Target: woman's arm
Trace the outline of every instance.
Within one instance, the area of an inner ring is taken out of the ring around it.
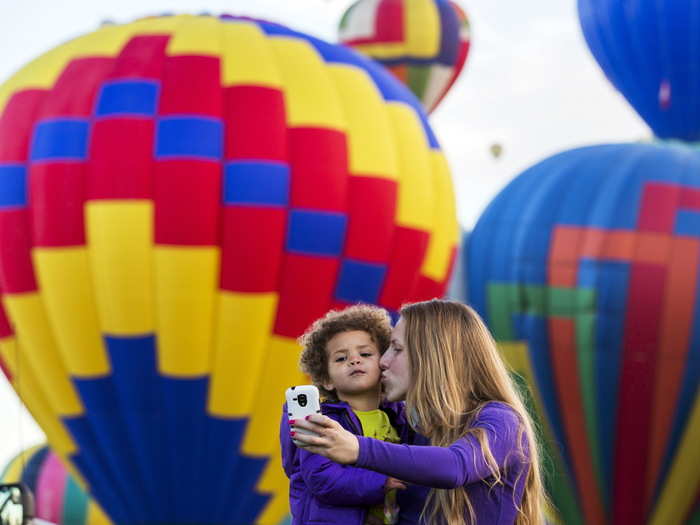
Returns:
[[[318,422],[317,427],[303,426],[322,433],[322,437],[309,440],[311,450],[335,460],[374,470],[410,482],[438,488],[452,488],[490,477],[491,472],[482,454],[478,440],[472,435],[465,436],[448,447],[398,445],[352,435],[324,420],[312,415],[311,422]],[[499,469],[505,465],[510,453],[515,451],[519,423],[516,413],[503,405],[486,405],[473,425],[484,429],[492,453]]]

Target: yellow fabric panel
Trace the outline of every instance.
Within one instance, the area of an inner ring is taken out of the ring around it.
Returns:
[[[392,59],[406,55],[407,43],[402,41],[402,42],[381,43],[363,44],[357,44],[352,46],[352,48],[364,55],[377,60]]]
[[[216,18],[187,15],[180,15],[179,21],[168,43],[166,50],[166,55],[206,55],[218,57],[220,53],[222,41],[221,34],[221,24]]]
[[[99,505],[94,499],[91,499],[88,505],[87,514],[87,518],[85,523],[89,525],[110,525],[113,523],[111,521],[104,512]]]
[[[14,337],[0,340],[0,355],[13,375],[12,385],[15,391],[33,417],[45,433],[54,450],[65,458],[76,451],[76,446],[63,424],[52,409],[27,357],[27,353],[18,350]]]
[[[3,483],[18,483],[21,479],[22,473],[26,464],[33,455],[44,445],[40,444],[31,447],[23,451],[13,458],[9,464],[4,467],[4,475],[0,481]]]
[[[650,525],[663,525],[682,522],[683,518],[690,509],[700,489],[700,447],[700,395],[696,394],[695,402],[680,444],[675,457],[666,483],[652,515]]]
[[[103,332],[113,335],[140,335],[154,332],[153,307],[152,247],[153,243],[153,202],[144,200],[114,201],[103,200],[86,203],[86,226],[88,241],[88,251],[93,272],[99,317]]]
[[[249,417],[257,390],[275,316],[278,302],[278,295],[274,293],[240,293],[221,291],[219,296],[215,343],[208,408],[210,414],[220,417]],[[283,400],[279,399],[275,406],[281,406]]]
[[[219,248],[211,246],[201,247],[161,246],[154,246],[155,279],[156,301],[155,305],[158,340],[158,368],[161,373],[168,376],[189,377],[206,375],[210,369],[210,352],[214,325],[213,321],[220,262]]]
[[[25,66],[0,87],[0,114],[4,108],[11,94],[17,91],[29,89],[48,89],[52,87],[69,62],[77,58],[88,56],[104,56],[109,57],[116,56],[131,37],[134,31],[133,24],[127,25],[104,26],[97,31],[78,37],[63,44],[42,55]]]
[[[411,56],[417,58],[430,58],[436,56],[439,52],[441,38],[440,31],[441,29],[439,13],[435,2],[431,0],[412,0],[406,4],[404,11],[404,29],[407,42],[407,53]]]
[[[7,311],[14,324],[18,341],[23,342],[19,354],[26,353],[32,370],[35,371],[43,392],[50,393],[49,400],[53,412],[61,416],[75,416],[83,414],[83,407],[71,382],[54,340],[41,299],[36,292],[21,294],[8,294],[4,296],[4,303]]]
[[[260,524],[276,524],[281,523],[282,519],[290,512],[289,505],[289,481],[284,473],[281,458],[281,453],[278,449],[271,457],[265,469],[256,488],[258,492],[271,494],[271,497],[260,515],[258,522]]]
[[[221,78],[222,86],[251,85],[279,88],[281,84],[278,71],[275,66],[275,59],[270,43],[262,30],[255,24],[250,22],[237,21],[222,23]]]
[[[430,150],[430,157],[432,168],[434,195],[434,218],[426,256],[421,269],[422,274],[438,282],[442,282],[446,278],[453,249],[459,242],[459,228],[456,217],[456,210],[455,199],[448,165],[443,153],[437,150]]]
[[[47,315],[61,355],[71,376],[80,377],[91,377],[110,374],[110,367],[106,351],[100,332],[87,250],[84,246],[68,248],[37,248],[33,250],[33,259],[43,300],[47,311]]]
[[[395,136],[399,162],[399,177],[397,215],[396,221],[398,225],[428,231],[433,224],[434,202],[434,185],[432,179],[432,164],[426,136],[421,124],[412,108],[402,103],[390,102],[388,107],[391,118],[393,135]]]
[[[298,364],[301,348],[294,339],[273,335],[270,339],[266,351],[261,375],[258,381],[258,386],[250,415],[251,419],[242,448],[243,453],[253,456],[266,456],[278,452],[279,423],[286,389],[293,385],[305,384],[309,381],[301,372]]]
[[[276,60],[276,64],[283,82],[287,115],[287,125],[292,126],[305,126],[329,128],[343,131],[345,127],[345,119],[341,109],[339,100],[324,61],[310,44],[300,39],[281,36],[269,38]]]
[[[398,169],[394,139],[386,106],[380,92],[366,72],[356,67],[347,65],[328,65],[331,74],[347,120],[347,131],[349,154],[349,168],[351,174],[368,175],[394,180],[398,179]]]

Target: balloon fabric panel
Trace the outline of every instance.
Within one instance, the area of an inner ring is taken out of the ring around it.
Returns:
[[[75,466],[112,519],[120,523],[278,523],[287,512],[287,488],[277,449],[277,411],[284,387],[308,381],[299,373],[297,335],[328,309],[358,302],[378,303],[396,311],[403,301],[443,295],[459,238],[448,168],[419,102],[378,66],[352,52],[279,26],[245,19],[183,16],[145,19],[123,26],[108,26],[64,45],[33,62],[0,88],[0,285],[7,314],[14,325],[0,325],[0,356],[10,378],[60,456]],[[188,480],[189,499],[181,497],[182,480]],[[204,509],[197,503],[205,498],[213,503]]]
[[[613,145],[577,149],[549,158],[518,176],[487,208],[470,237],[468,289],[470,302],[484,315],[502,347],[524,344],[532,369],[531,387],[546,429],[563,453],[559,460],[553,452],[557,471],[571,475],[573,493],[568,497],[564,486],[551,486],[555,501],[567,522],[582,512],[585,522],[600,523],[679,523],[695,496],[700,478],[694,467],[699,459],[695,440],[700,429],[698,386],[700,379],[700,355],[696,341],[699,331],[697,270],[700,265],[700,182],[695,173],[700,164],[700,158],[692,148],[649,145]]]

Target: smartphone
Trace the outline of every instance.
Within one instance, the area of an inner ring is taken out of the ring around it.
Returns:
[[[289,387],[285,394],[289,419],[303,419],[308,415],[321,413],[320,404],[320,396],[317,387],[313,385],[301,385]],[[317,435],[313,432],[301,429],[296,432]],[[303,443],[293,439],[293,442],[298,446],[303,446]]]

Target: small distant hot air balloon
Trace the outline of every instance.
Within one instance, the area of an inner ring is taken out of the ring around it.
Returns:
[[[451,87],[462,70],[467,59],[471,42],[470,24],[465,12],[455,2],[448,0],[358,0],[347,9],[341,20],[339,30],[339,41],[383,64],[419,98],[428,112],[432,112]]]
[[[697,22],[700,18],[700,3],[695,0],[637,0],[630,2],[615,0],[578,0],[579,19],[589,48],[608,78],[652,129],[657,138],[700,141],[700,76],[697,72],[700,41]]]
[[[0,355],[12,384],[46,434],[53,451],[83,476],[90,493],[119,525],[280,523],[288,513],[288,482],[281,469],[277,433],[284,388],[307,380],[298,371],[298,335],[328,309],[358,302],[375,303],[396,311],[403,302],[440,296],[446,288],[459,234],[447,163],[418,100],[378,64],[350,50],[271,23],[235,17],[175,16],[147,18],[129,24],[107,26],[53,49],[25,67],[0,88]]]
[[[35,517],[59,525],[107,525],[111,523],[99,506],[84,490],[80,483],[66,469],[59,458],[45,445],[39,445],[24,451],[9,461],[5,467],[0,469],[0,483],[23,483],[32,491],[35,503]]]
[[[490,145],[489,149],[491,156],[495,159],[499,159],[501,156],[503,152],[503,146],[499,143],[494,143]]]

